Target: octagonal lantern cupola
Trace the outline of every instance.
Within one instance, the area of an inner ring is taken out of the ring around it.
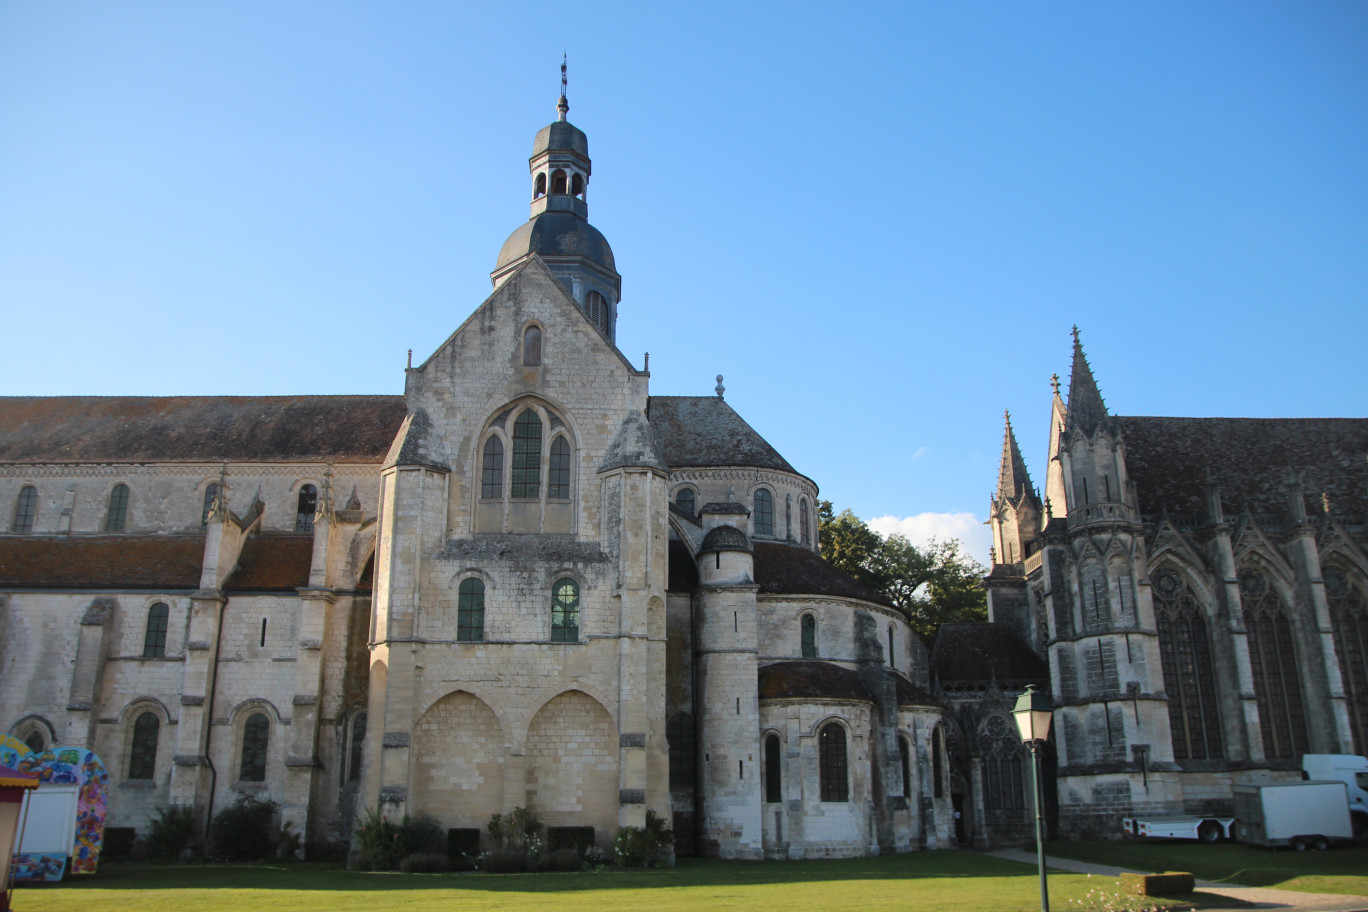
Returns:
[[[622,283],[607,239],[587,221],[587,191],[591,170],[586,134],[567,121],[568,106],[563,69],[561,94],[557,104],[558,119],[537,133],[529,162],[532,194],[530,219],[514,231],[504,243],[491,276],[494,287],[501,285],[530,255],[538,254],[592,323],[609,341],[615,341],[616,319]]]

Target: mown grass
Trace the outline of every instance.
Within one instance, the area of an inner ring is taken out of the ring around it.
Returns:
[[[1211,845],[1201,845],[1189,840],[1047,842],[1047,853],[1065,858],[1156,872],[1175,870],[1191,872],[1200,880],[1242,885],[1324,893],[1339,893],[1368,896],[1368,846],[1337,847],[1321,852],[1296,852],[1286,849],[1274,850],[1227,842]]]
[[[835,907],[873,912],[926,908],[944,912],[1033,912],[1040,907],[1035,867],[968,852],[938,851],[866,859],[792,862],[726,862],[686,858],[673,870],[562,874],[490,875],[471,874],[415,875],[350,872],[331,864],[196,865],[182,866],[103,865],[94,876],[72,878],[58,885],[22,888],[15,893],[16,912],[88,912],[92,909],[118,909],[122,912],[226,912],[252,908],[279,912],[320,912],[341,909],[363,912],[488,912],[554,907],[559,912],[742,910],[759,912],[828,912]],[[1060,907],[1108,883],[1074,874],[1055,873],[1050,876],[1051,900]]]

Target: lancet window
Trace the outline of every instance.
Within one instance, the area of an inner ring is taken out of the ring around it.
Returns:
[[[1239,579],[1253,680],[1265,757],[1295,759],[1307,752],[1309,744],[1298,665],[1291,626],[1286,608],[1263,573],[1247,568],[1239,574]]]
[[[1174,756],[1176,760],[1221,758],[1223,754],[1210,642],[1205,614],[1182,577],[1175,570],[1164,568],[1153,575],[1156,623],[1165,688],[1167,695]]]
[[[1324,568],[1323,573],[1331,617],[1336,653],[1340,667],[1355,754],[1364,754],[1368,749],[1368,610],[1362,590],[1354,585],[1348,573],[1339,567],[1331,565]]]

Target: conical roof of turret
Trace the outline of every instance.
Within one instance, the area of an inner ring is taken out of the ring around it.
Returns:
[[[1035,496],[1027,468],[1021,455],[1013,430],[1009,411],[1005,416],[1005,428],[997,499],[1004,501],[1019,502],[1023,495]]]
[[[1107,420],[1109,416],[1099,389],[1082,348],[1077,325],[1073,329],[1073,356],[1066,421],[1068,430],[1089,435]]]

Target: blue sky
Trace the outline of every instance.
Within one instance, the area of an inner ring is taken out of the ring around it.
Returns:
[[[1034,479],[1043,481],[1051,373],[1068,374],[1071,324],[1078,323],[1108,405],[1123,415],[1363,416],[1368,315],[1368,3],[584,3],[0,2],[0,303],[5,325],[4,395],[400,393],[406,349],[423,359],[490,292],[488,275],[503,239],[527,217],[527,158],[535,131],[553,118],[561,52],[570,53],[570,119],[588,133],[594,164],[589,216],[612,242],[624,281],[618,344],[636,364],[650,351],[653,393],[706,395],[724,373],[728,400],[830,499],[890,528],[965,535],[986,559],[981,522],[996,477],[1004,408],[1010,408]]]

